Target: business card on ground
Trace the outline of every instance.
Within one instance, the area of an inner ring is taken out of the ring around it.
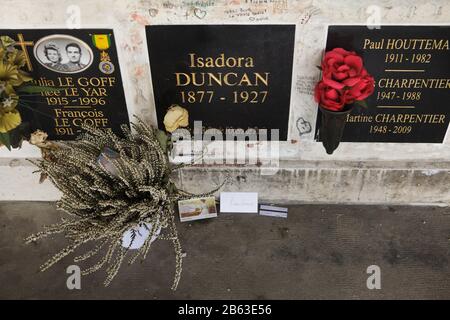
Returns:
[[[288,210],[288,208],[280,207],[265,205],[260,205],[260,207],[259,214],[265,216],[278,217],[287,218]]]
[[[185,200],[178,201],[178,206],[179,210],[180,220],[182,222],[197,220],[202,219],[217,217],[217,212],[216,205],[214,197],[206,197],[202,198],[197,198]]]
[[[220,213],[258,213],[258,193],[252,192],[222,192],[220,195]]]

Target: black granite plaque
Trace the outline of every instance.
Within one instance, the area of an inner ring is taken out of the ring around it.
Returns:
[[[326,49],[331,50],[338,47],[353,51],[363,57],[365,66],[369,73],[375,77],[375,93],[367,99],[368,108],[355,108],[347,118],[347,122],[342,141],[351,142],[389,142],[424,143],[442,143],[449,124],[450,110],[448,106],[450,102],[450,26],[383,26],[379,29],[370,29],[365,26],[329,26]],[[318,128],[321,117],[318,117]]]
[[[146,29],[154,93],[159,127],[163,127],[163,118],[169,106],[175,103],[187,108],[189,112],[189,128],[193,129],[193,121],[201,121],[204,129],[213,128],[223,130],[227,128],[279,129],[279,140],[287,140],[295,27],[295,25],[172,25],[168,26],[148,26]]]
[[[60,89],[56,91],[36,93],[21,93],[19,109],[24,122],[29,122],[32,131],[40,129],[48,133],[50,139],[59,140],[73,140],[81,130],[80,125],[85,123],[102,128],[112,128],[115,132],[120,133],[120,125],[129,123],[113,30],[109,29],[37,29],[17,30],[0,30],[0,35],[7,35],[16,41],[16,47],[26,53],[27,63],[24,70],[34,78],[32,85],[49,87]]]

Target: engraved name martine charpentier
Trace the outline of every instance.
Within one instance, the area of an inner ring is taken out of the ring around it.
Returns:
[[[408,124],[412,123],[437,124],[446,124],[446,114],[418,114],[410,113],[392,114],[380,113],[373,116],[371,115],[350,115],[352,114],[347,115],[346,121],[352,123],[358,122],[361,123],[370,123],[374,122],[379,123],[397,123]]]
[[[176,86],[186,86],[190,85],[197,86],[254,86],[256,87],[261,85],[267,87],[269,86],[269,80],[270,72],[245,72],[241,73],[235,72],[175,72]],[[255,66],[253,57],[226,57],[224,53],[219,54],[217,57],[201,57],[194,53],[188,53],[189,68],[220,68],[229,69],[244,68],[244,70],[248,68],[254,68]]]

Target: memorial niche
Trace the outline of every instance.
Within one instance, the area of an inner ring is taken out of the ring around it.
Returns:
[[[225,133],[226,129],[258,129],[262,140],[261,130],[279,129],[279,140],[287,140],[289,113],[295,25],[174,25],[164,26],[146,26],[153,86],[159,128],[163,126],[164,115],[172,104],[179,104],[189,111],[189,124],[188,129],[193,130],[193,121],[202,121],[203,129],[218,129]],[[239,33],[239,37],[232,36]]]
[[[445,103],[450,100],[450,55],[449,36],[450,26],[383,26],[379,29],[369,29],[365,26],[330,26],[328,31],[327,50],[336,47],[344,47],[357,53],[362,56],[367,69],[375,77],[375,93],[367,99],[367,108],[361,108],[355,109],[347,116],[342,141],[349,142],[394,142],[417,143],[442,143],[448,128],[450,112]],[[316,129],[316,140],[321,141],[319,136]],[[318,118],[316,127],[320,127],[320,119]]]
[[[20,118],[22,131],[17,139],[28,138],[33,131],[40,130],[46,132],[50,140],[75,140],[81,130],[81,125],[86,124],[104,128],[110,128],[115,132],[120,133],[120,125],[129,123],[113,31],[109,29],[82,29],[74,30],[58,29],[54,30],[38,29],[26,30],[0,30],[3,39],[10,39],[9,50],[2,44],[5,52],[17,48],[21,49],[20,59],[23,59],[22,67],[23,73],[30,77],[29,86],[26,90],[22,89],[17,90],[18,96],[17,112],[20,113]]]

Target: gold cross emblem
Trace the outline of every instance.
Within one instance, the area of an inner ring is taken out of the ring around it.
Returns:
[[[20,46],[22,50],[24,53],[28,70],[31,72],[33,69],[31,63],[31,61],[28,54],[27,47],[28,46],[33,46],[35,42],[31,41],[25,41],[22,33],[17,34],[19,41],[15,42],[15,46]]]

